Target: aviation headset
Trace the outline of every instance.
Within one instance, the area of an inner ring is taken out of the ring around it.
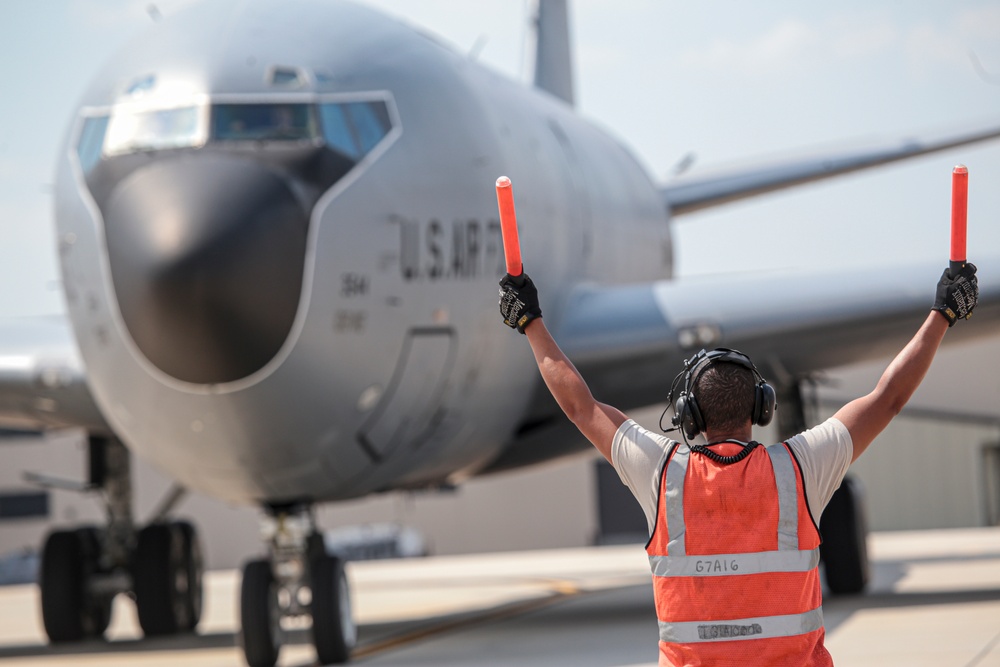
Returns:
[[[693,392],[699,378],[708,368],[719,363],[733,363],[748,369],[753,373],[756,381],[754,389],[754,404],[751,420],[753,425],[767,426],[773,418],[776,402],[776,394],[772,386],[768,384],[748,356],[736,350],[725,348],[718,348],[708,352],[703,349],[691,359],[685,361],[685,369],[674,378],[668,402],[672,401],[680,378],[684,377],[684,386],[675,403],[672,424],[677,428],[681,429],[686,438],[693,438],[706,429],[705,422]]]

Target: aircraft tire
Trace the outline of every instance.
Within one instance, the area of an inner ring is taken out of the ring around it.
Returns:
[[[80,641],[85,637],[84,622],[84,582],[79,539],[74,531],[54,531],[47,536],[44,544],[40,569],[40,587],[43,624],[50,641],[54,643]]]
[[[87,638],[102,637],[110,624],[112,611],[113,597],[94,598],[88,595],[85,587],[84,596],[85,607],[84,612],[85,634]],[[101,530],[95,527],[80,527],[75,532],[81,547],[81,565],[83,569],[83,579],[85,586],[90,577],[99,572],[101,553]]]
[[[74,530],[55,531],[49,534],[44,544],[40,576],[41,602],[44,629],[52,643],[79,641],[88,638],[101,637],[108,627],[111,617],[111,599],[92,599],[88,593],[88,580],[97,570],[100,553],[99,533],[97,528],[87,527]]]
[[[241,639],[247,664],[251,667],[272,667],[276,664],[281,645],[280,611],[278,605],[277,587],[272,572],[270,562],[266,560],[254,560],[245,564],[242,577],[240,607],[241,615]]]
[[[343,561],[340,557],[323,554],[312,558],[311,564],[312,590],[313,641],[320,665],[344,664],[349,661],[357,638],[357,631],[352,612],[349,587]]]
[[[180,531],[183,545],[182,550],[184,561],[184,567],[187,573],[187,586],[185,598],[186,614],[186,623],[182,630],[192,632],[200,621],[203,607],[203,576],[204,568],[203,557],[197,532],[193,525],[185,521],[180,521],[172,524]]]
[[[195,606],[192,601],[191,562],[191,548],[197,541],[185,540],[185,532],[180,523],[158,524],[147,525],[139,533],[133,566],[134,589],[140,625],[146,636],[157,636],[170,635],[192,630],[197,620],[192,617],[191,613]],[[200,597],[200,577],[196,577],[198,586]],[[197,605],[200,613],[200,600]]]
[[[866,544],[867,528],[863,500],[863,490],[859,481],[848,475],[834,494],[822,515],[820,529],[823,539],[820,549],[821,559],[823,560],[827,584],[832,594],[855,594],[863,592],[869,580],[870,570]]]

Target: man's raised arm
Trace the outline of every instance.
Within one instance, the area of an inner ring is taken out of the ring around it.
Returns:
[[[950,269],[946,269],[938,285],[934,307],[916,334],[890,364],[871,393],[846,404],[833,416],[846,426],[851,435],[853,446],[852,462],[858,458],[906,404],[925,376],[948,328],[960,319],[968,319],[978,301],[978,287],[975,275],[976,267],[970,263],[964,266],[956,277],[952,278]]]
[[[500,283],[500,307],[504,322],[527,336],[540,372],[547,387],[565,414],[610,463],[612,440],[619,427],[628,417],[614,407],[596,401],[586,383],[576,368],[560,349],[542,321],[536,288],[526,274],[522,274],[516,282],[507,275]]]

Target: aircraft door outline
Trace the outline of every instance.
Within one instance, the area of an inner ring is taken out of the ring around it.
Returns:
[[[455,362],[456,332],[450,327],[414,327],[407,332],[394,371],[382,398],[355,435],[357,444],[376,466],[398,451],[418,448],[430,437],[440,420],[441,401]]]

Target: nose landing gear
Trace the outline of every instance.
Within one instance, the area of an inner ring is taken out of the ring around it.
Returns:
[[[272,667],[276,664],[284,636],[284,624],[311,617],[313,642],[319,663],[324,665],[348,663],[357,637],[351,606],[349,588],[342,558],[327,553],[322,534],[317,531],[310,505],[297,505],[266,508],[261,532],[268,542],[269,558],[250,561],[244,566],[241,590],[241,636],[246,659],[249,667]]]

